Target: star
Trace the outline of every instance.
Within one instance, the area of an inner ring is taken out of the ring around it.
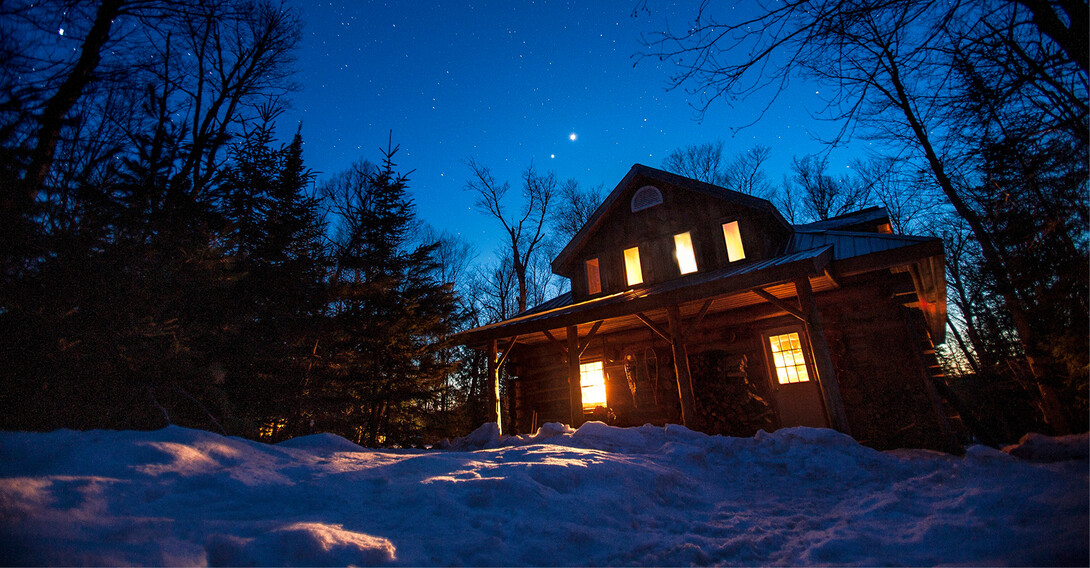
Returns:
[[[568,137],[570,138],[568,139],[574,142],[577,138],[577,134],[575,132],[571,132]]]

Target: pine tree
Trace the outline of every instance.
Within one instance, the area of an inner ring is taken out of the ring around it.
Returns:
[[[419,443],[426,413],[433,405],[449,366],[439,356],[455,319],[456,305],[452,288],[437,281],[436,243],[413,245],[414,205],[406,193],[408,178],[396,172],[393,158],[398,148],[388,146],[381,166],[358,178],[363,184],[354,190],[353,198],[341,208],[345,231],[338,246],[337,265],[332,301],[335,308],[326,352],[326,374],[315,416],[322,425],[366,445]]]
[[[324,225],[319,218],[317,200],[306,193],[312,177],[302,161],[302,138],[298,130],[289,146],[273,147],[274,129],[269,116],[232,149],[233,164],[227,171],[223,193],[227,216],[231,222],[230,245],[239,277],[231,292],[235,323],[229,346],[225,349],[227,386],[238,419],[233,425],[237,433],[278,439],[290,433],[290,423],[306,387],[307,371],[325,312],[325,280],[327,264],[323,247]]]

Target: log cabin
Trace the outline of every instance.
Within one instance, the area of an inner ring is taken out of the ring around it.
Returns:
[[[943,243],[940,239],[892,234],[886,210],[876,206],[812,224],[791,224],[769,201],[638,164],[631,169],[550,265],[554,273],[570,281],[570,291],[511,318],[460,333],[459,342],[488,353],[492,417],[506,433],[529,433],[547,421],[577,426],[590,419],[622,426],[676,423],[707,433],[741,436],[792,426],[831,427],[875,448],[912,447],[947,449],[955,447],[950,422],[933,380],[941,374],[934,347],[944,339],[946,308]],[[507,373],[506,400],[500,401],[500,368]]]

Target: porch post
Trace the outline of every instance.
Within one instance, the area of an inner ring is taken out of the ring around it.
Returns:
[[[500,400],[499,377],[499,367],[497,357],[497,340],[494,339],[488,342],[488,352],[487,352],[489,385],[488,389],[489,395],[489,402],[487,420],[491,422],[496,422],[501,433],[503,432],[502,415]]]
[[[801,309],[808,332],[810,350],[813,355],[819,382],[827,411],[833,427],[840,432],[850,435],[850,430],[839,388],[835,370],[825,337],[821,316],[814,301],[812,288],[807,277],[803,276],[794,281]]]
[[[667,308],[667,312],[670,340],[681,407],[681,420],[683,425],[691,429],[698,429],[699,420],[695,413],[694,404],[694,397],[686,348],[684,342],[684,335],[681,325],[680,310],[675,304]]]
[[[577,428],[582,425],[583,421],[580,372],[580,352],[578,340],[578,331],[576,326],[567,326],[566,331],[568,367],[568,377],[571,419],[571,428]]]

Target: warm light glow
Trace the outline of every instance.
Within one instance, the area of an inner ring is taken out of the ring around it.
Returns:
[[[586,261],[585,265],[587,281],[588,294],[596,294],[601,292],[601,284],[598,258],[594,258]]]
[[[582,407],[585,411],[589,411],[599,406],[606,406],[606,394],[604,370],[602,361],[597,361],[580,365],[580,380],[582,396]]]
[[[675,254],[681,274],[688,274],[697,271],[697,267],[694,250],[689,232],[674,235],[675,245]]]
[[[723,229],[729,262],[733,262],[744,259],[745,255],[742,243],[739,226],[737,221],[733,221],[723,224]]]
[[[643,282],[639,251],[639,247],[632,247],[624,251],[627,285],[632,286],[637,285]]]
[[[775,367],[779,384],[797,383],[809,381],[808,374],[798,333],[791,333],[774,336],[769,338],[774,367]]]

